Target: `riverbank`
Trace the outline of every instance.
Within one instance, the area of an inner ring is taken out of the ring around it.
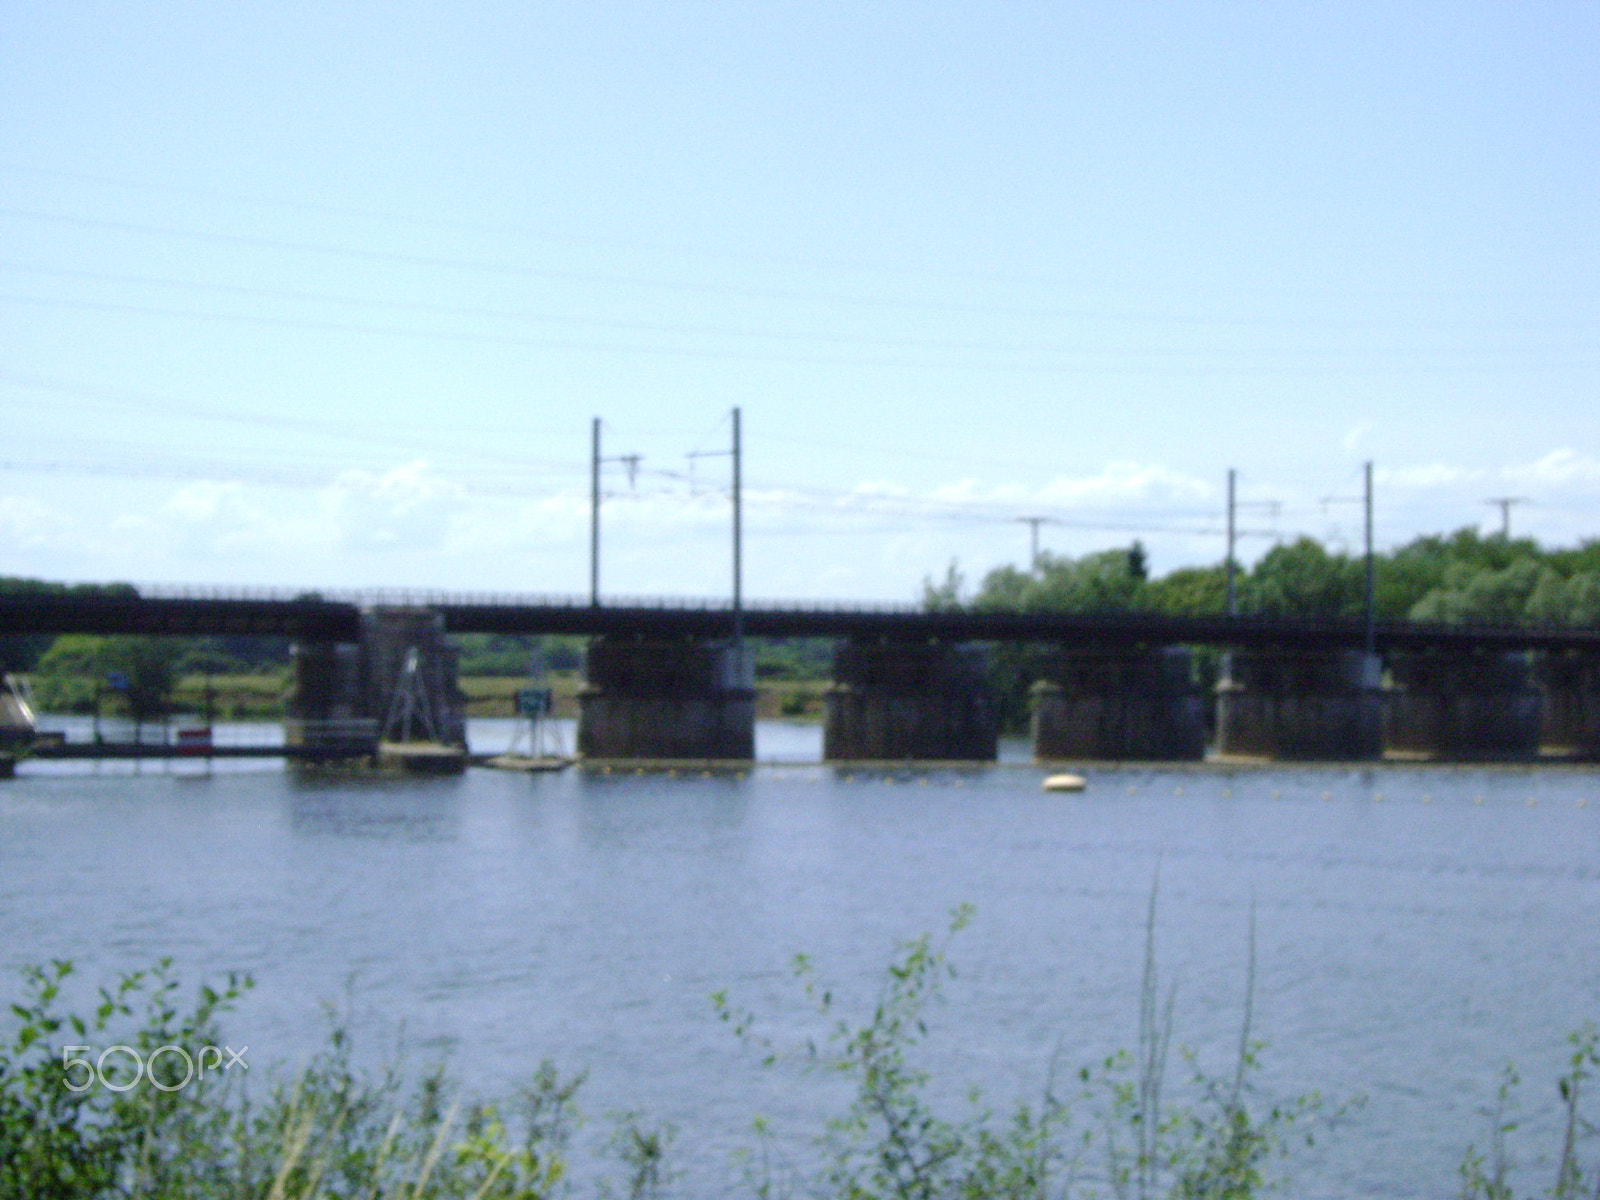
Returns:
[[[212,675],[190,674],[179,679],[170,706],[175,713],[202,716],[209,713],[218,721],[281,719],[291,680],[287,670],[249,674]],[[758,719],[820,722],[826,681],[760,680],[756,685]],[[510,676],[463,676],[459,681],[468,716],[478,718],[514,717],[516,692],[529,686],[526,678]],[[31,681],[41,711],[75,715],[91,715],[96,709],[97,680],[80,676],[38,676]],[[576,719],[582,679],[578,671],[553,671],[544,682],[552,691],[556,717]],[[119,695],[101,687],[98,700],[105,715],[119,715],[121,703]]]

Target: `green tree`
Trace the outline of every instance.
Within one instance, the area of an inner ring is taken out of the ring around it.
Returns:
[[[1411,620],[1466,624],[1511,625],[1525,621],[1529,598],[1546,578],[1546,596],[1560,583],[1559,576],[1530,557],[1515,559],[1501,569],[1476,567],[1469,562],[1457,561],[1446,570],[1443,585],[1431,591],[1413,606],[1409,614]]]
[[[1136,542],[1132,548],[1107,550],[1075,559],[1043,552],[1033,570],[1026,572],[1006,565],[987,573],[971,605],[976,609],[1040,612],[1095,613],[1126,611],[1141,606],[1146,571],[1144,551]]]
[[[962,597],[965,581],[956,561],[952,560],[947,569],[944,579],[936,584],[929,578],[925,578],[923,585],[922,607],[928,611],[948,611],[959,610],[962,606]]]
[[[1600,570],[1581,571],[1563,579],[1554,570],[1546,568],[1526,602],[1525,615],[1533,624],[1583,626],[1600,625]]]
[[[1223,612],[1226,608],[1226,564],[1211,566],[1180,568],[1163,577],[1147,582],[1142,592],[1146,607],[1151,611],[1169,615],[1207,615]]]
[[[138,721],[164,716],[177,679],[176,667],[183,650],[181,643],[168,639],[139,636],[117,635],[106,639],[102,651],[102,670],[108,676],[116,676],[125,681],[124,695],[131,715]]]
[[[37,673],[48,681],[74,677],[117,681],[116,690],[123,695],[130,715],[139,721],[164,715],[177,681],[177,668],[187,646],[183,639],[122,635],[103,637],[88,635],[62,635],[38,661]]]
[[[1365,611],[1365,563],[1341,554],[1330,554],[1321,544],[1306,536],[1288,544],[1273,547],[1252,569],[1245,584],[1242,612],[1290,618],[1360,617]]]

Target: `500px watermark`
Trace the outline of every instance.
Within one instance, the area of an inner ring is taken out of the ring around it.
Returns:
[[[63,1069],[66,1087],[72,1092],[83,1092],[97,1083],[113,1092],[127,1092],[147,1077],[151,1085],[161,1091],[174,1092],[205,1076],[206,1072],[228,1071],[235,1066],[248,1071],[244,1056],[249,1046],[235,1050],[227,1046],[205,1045],[193,1057],[184,1047],[170,1044],[158,1047],[146,1057],[134,1048],[123,1043],[106,1047],[92,1062],[89,1058],[75,1057],[78,1052],[93,1054],[94,1046],[63,1046]],[[177,1064],[181,1063],[184,1071],[182,1079],[162,1078],[157,1075],[157,1062],[167,1056],[169,1072],[175,1076]],[[132,1066],[132,1078],[115,1080],[108,1072],[108,1058],[112,1072],[120,1076],[124,1067]],[[75,1068],[83,1068],[84,1075],[74,1075]]]

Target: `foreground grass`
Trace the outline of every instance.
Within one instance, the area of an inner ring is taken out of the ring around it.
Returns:
[[[167,961],[103,989],[87,1016],[58,1012],[69,962],[24,970],[14,1032],[0,1041],[0,1200],[310,1200],[314,1198],[540,1200],[575,1192],[571,1139],[582,1080],[543,1065],[517,1097],[495,1104],[465,1098],[440,1071],[407,1085],[395,1072],[374,1079],[353,1069],[347,1036],[336,1029],[315,1059],[292,1080],[257,1073],[257,1096],[217,1053],[197,1077],[186,1061],[224,1044],[218,1020],[251,982],[233,976],[218,990],[203,985],[185,1008]],[[857,1200],[1031,1200],[1114,1197],[1118,1200],[1244,1200],[1270,1191],[1294,1146],[1327,1129],[1336,1114],[1315,1094],[1275,1100],[1259,1094],[1253,1079],[1261,1044],[1252,1038],[1250,970],[1234,1067],[1221,1077],[1197,1071],[1172,1086],[1172,994],[1156,978],[1153,898],[1134,1048],[1051,1080],[1037,1100],[996,1111],[975,1092],[954,1114],[930,1099],[932,1079],[915,1062],[930,1005],[950,971],[944,941],[925,936],[906,944],[891,963],[869,1014],[844,1018],[805,958],[795,964],[800,984],[833,1031],[825,1043],[783,1047],[765,1034],[761,1019],[720,993],[712,998],[718,1016],[770,1066],[788,1064],[849,1080],[853,1098],[817,1135],[812,1166],[785,1165],[771,1129],[757,1119],[743,1169],[745,1191],[766,1200],[795,1194]],[[1600,1197],[1600,1166],[1583,1155],[1595,1128],[1582,1113],[1583,1086],[1600,1065],[1596,1031],[1575,1034],[1559,1089],[1566,1119],[1553,1182],[1541,1195],[1556,1200]],[[615,1128],[606,1165],[581,1164],[596,1196],[656,1197],[670,1186],[670,1132],[629,1119]],[[1506,1075],[1484,1151],[1469,1145],[1459,1170],[1463,1200],[1511,1200],[1514,1075]],[[951,936],[968,920],[964,908],[953,916]]]

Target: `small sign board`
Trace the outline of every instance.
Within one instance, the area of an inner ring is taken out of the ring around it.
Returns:
[[[525,717],[536,717],[548,715],[553,710],[553,697],[551,689],[528,688],[516,691],[516,705],[518,714]]]

